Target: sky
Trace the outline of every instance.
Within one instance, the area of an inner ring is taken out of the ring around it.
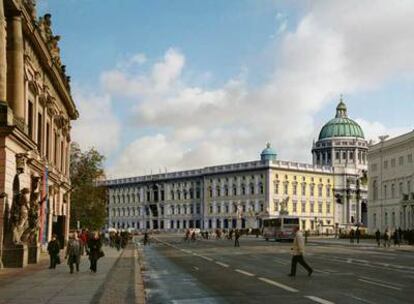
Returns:
[[[311,163],[311,147],[322,126],[333,117],[341,93],[348,108],[348,115],[360,124],[367,139],[376,141],[379,135],[395,136],[413,130],[414,93],[414,4],[410,0],[385,1],[352,0],[348,1],[198,0],[38,0],[38,14],[51,13],[54,33],[62,36],[60,46],[62,59],[72,80],[72,93],[81,117],[73,122],[72,137],[84,150],[93,147],[106,156],[105,166],[108,178],[125,177],[259,159],[260,152],[269,141],[276,150],[279,159]]]

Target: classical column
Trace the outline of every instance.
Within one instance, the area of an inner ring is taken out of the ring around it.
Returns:
[[[0,0],[0,102],[5,102],[7,97],[7,66],[6,47],[7,43],[6,40],[6,22],[4,14],[4,1]]]
[[[8,37],[8,43],[7,48],[10,55],[8,63],[8,85],[8,101],[9,101],[15,117],[24,125],[24,87],[24,53],[22,25],[22,17],[20,14],[11,17],[9,21],[7,37]]]

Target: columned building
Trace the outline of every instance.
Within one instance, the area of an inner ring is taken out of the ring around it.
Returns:
[[[69,78],[65,73],[65,67],[61,62],[58,42],[61,38],[53,33],[51,25],[51,16],[47,14],[37,19],[35,0],[0,0],[0,253],[1,267],[20,267],[37,262],[39,248],[47,243],[52,233],[56,233],[62,244],[69,231],[70,203],[69,158],[71,120],[77,119],[78,114],[70,92]]]
[[[263,218],[286,214],[300,217],[300,228],[317,232],[334,232],[338,227],[347,228],[354,225],[366,223],[366,187],[362,181],[366,167],[366,159],[367,145],[361,128],[347,116],[345,104],[341,101],[337,108],[337,117],[327,123],[320,132],[319,139],[313,146],[314,163],[310,164],[278,160],[276,151],[268,144],[261,154],[259,160],[208,167],[192,170],[103,181],[108,190],[108,227],[118,229],[150,229],[173,230],[192,228],[210,229],[223,228],[259,228]]]
[[[334,193],[336,200],[336,217],[338,226],[357,225],[367,225],[367,185],[366,181],[367,171],[367,157],[368,145],[361,127],[353,120],[348,117],[346,106],[341,98],[340,102],[337,107],[335,117],[323,126],[319,135],[318,141],[314,142],[312,150],[313,158],[313,164],[318,165],[331,166],[334,172]]]
[[[393,230],[398,228],[407,229],[414,229],[414,165],[413,161],[414,149],[414,131],[386,140],[386,137],[382,137],[380,142],[369,147],[368,157],[369,165],[369,184],[370,188],[369,201],[369,227],[371,232],[375,232],[378,228],[382,233],[387,228]]]
[[[221,228],[260,228],[263,217],[274,216],[284,213],[300,216],[302,228],[314,231],[333,232],[334,224],[333,171],[331,167],[321,167],[307,164],[277,160],[274,150],[268,145],[261,155],[261,159],[256,161],[215,166],[192,170],[105,181],[108,190],[109,208],[108,227],[119,229],[134,229],[143,230],[147,229],[176,230],[190,228],[212,229]]]

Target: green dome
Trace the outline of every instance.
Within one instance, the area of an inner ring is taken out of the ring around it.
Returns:
[[[341,100],[337,107],[336,112],[336,117],[324,125],[320,132],[319,136],[319,140],[335,137],[356,137],[364,139],[364,134],[362,128],[356,122],[351,119],[347,117],[347,111],[346,106],[343,102],[341,97]]]
[[[275,160],[277,159],[277,155],[276,151],[272,148],[270,143],[267,143],[266,147],[261,153],[261,160]]]

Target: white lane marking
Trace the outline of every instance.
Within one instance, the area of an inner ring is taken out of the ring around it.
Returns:
[[[194,266],[193,265],[194,270],[197,270],[198,272],[199,268],[198,267]]]
[[[333,304],[335,303],[330,301],[314,296],[305,296],[305,298],[307,298],[317,303],[324,304]]]
[[[296,289],[283,284],[266,278],[260,277],[258,279],[264,282],[275,286],[290,292],[298,292],[298,290]]]
[[[228,268],[229,266],[230,265],[220,262],[216,261],[215,263],[223,267]]]
[[[202,255],[198,255],[199,257],[208,261],[213,261],[213,259]]]
[[[396,290],[401,291],[402,289],[398,287],[395,287],[380,283],[375,282],[362,279],[358,279],[359,281],[374,285],[380,286],[382,287]]]
[[[255,276],[255,275],[249,272],[238,269],[235,269],[235,271],[248,276]]]
[[[330,274],[331,272],[321,270],[317,269],[314,269],[315,272],[320,273],[326,274]]]
[[[376,282],[392,285],[393,286],[404,287],[404,285],[397,283],[392,283],[378,279],[364,276],[360,276],[360,278],[367,280],[370,280]]]
[[[375,303],[362,298],[351,295],[350,296],[350,297],[364,303],[371,304],[377,304]]]

